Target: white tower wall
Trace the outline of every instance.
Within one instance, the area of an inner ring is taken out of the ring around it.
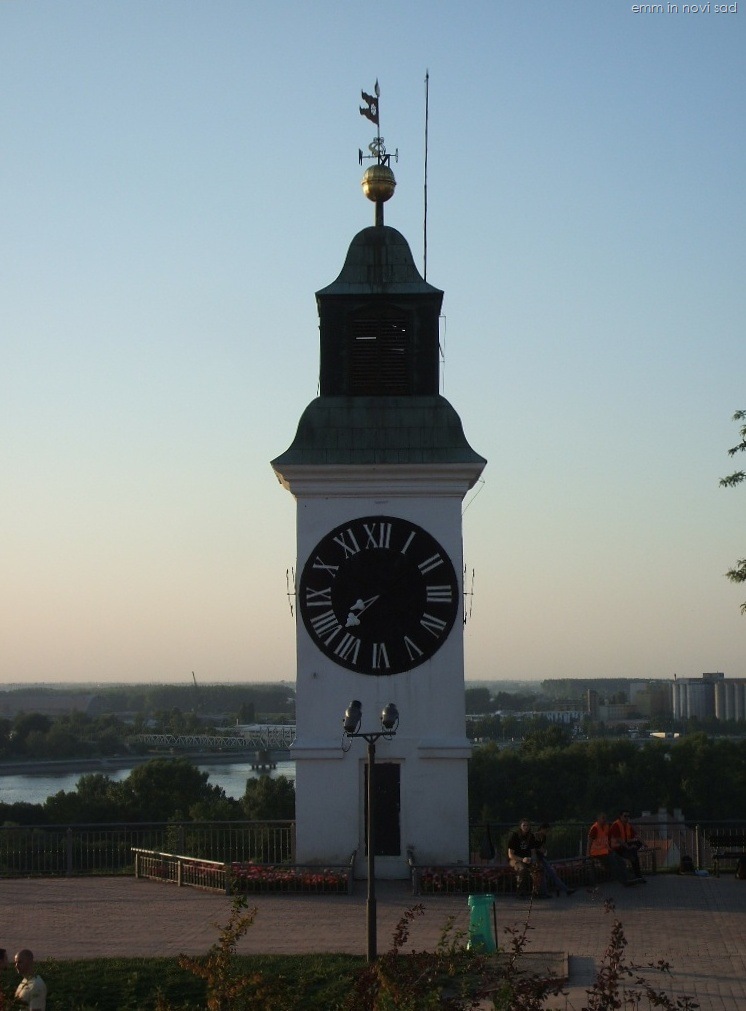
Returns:
[[[432,659],[408,672],[389,676],[367,676],[336,665],[318,649],[301,620],[297,618],[297,734],[293,752],[296,763],[296,858],[299,863],[346,863],[355,851],[358,877],[365,872],[365,770],[368,749],[364,740],[342,740],[342,718],[351,699],[362,702],[362,730],[380,730],[380,712],[392,700],[400,712],[400,728],[391,740],[380,739],[376,745],[376,761],[400,764],[400,854],[375,858],[378,877],[404,878],[408,875],[407,850],[413,847],[418,863],[446,863],[469,862],[467,771],[471,747],[465,736],[461,509],[463,496],[474,481],[473,468],[428,466],[402,481],[401,468],[378,468],[351,474],[351,467],[326,472],[320,485],[317,474],[284,472],[285,483],[298,499],[297,532],[299,566],[329,530],[348,520],[370,515],[389,515],[411,520],[430,532],[446,550],[459,577],[460,608],[451,634]]]

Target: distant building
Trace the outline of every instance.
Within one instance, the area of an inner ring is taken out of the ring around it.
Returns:
[[[601,722],[608,723],[619,723],[631,719],[636,711],[635,706],[625,702],[610,702],[608,703],[600,703],[597,708],[598,718]]]
[[[746,679],[729,679],[721,672],[715,673],[703,673],[700,679],[692,678],[676,678],[672,684],[673,718],[682,720],[694,717],[702,719],[710,718],[741,721],[746,720]]]
[[[579,723],[585,714],[579,709],[574,710],[564,709],[550,710],[500,711],[491,715],[498,715],[502,717],[512,717],[519,720],[542,718],[553,724],[563,724],[568,725]],[[484,719],[484,713],[480,716],[467,716],[467,719]]]
[[[670,685],[668,681],[641,681],[630,684],[629,700],[640,716],[653,720],[659,718],[670,717],[672,710],[672,703]]]
[[[587,711],[593,720],[598,720],[599,695],[598,692],[594,689],[589,689],[587,692]]]
[[[596,689],[589,689],[586,694],[587,712],[593,720],[607,723],[642,719],[653,720],[670,717],[672,710],[670,682],[664,680],[631,680],[626,691],[617,691],[603,698]]]
[[[736,679],[724,679],[714,685],[714,697],[715,717],[719,720],[731,720],[742,721],[746,720],[746,680]]]
[[[543,716],[548,719],[551,723],[568,725],[578,723],[582,720],[584,713],[579,709],[562,709],[543,711],[536,714],[538,716]]]

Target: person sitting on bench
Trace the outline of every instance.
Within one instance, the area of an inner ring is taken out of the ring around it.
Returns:
[[[609,833],[609,840],[612,851],[621,858],[628,861],[632,867],[634,883],[645,883],[646,879],[642,875],[639,861],[638,850],[644,846],[634,827],[629,820],[630,815],[628,810],[624,809],[616,820],[611,826]]]
[[[530,821],[526,818],[522,818],[519,823],[518,829],[511,834],[508,843],[508,859],[517,876],[518,894],[528,894],[530,888],[534,897],[546,897],[546,893],[542,894],[541,886],[534,881],[535,854],[539,844],[531,830]],[[543,875],[539,875],[539,881],[543,880]]]
[[[612,876],[626,885],[630,882],[626,862],[611,848],[609,835],[611,827],[607,821],[605,813],[600,813],[588,832],[587,856],[607,867]]]
[[[547,858],[547,836],[551,826],[547,823],[543,823],[539,828],[535,836],[537,842],[536,857],[544,878],[544,889],[549,890],[555,890],[558,897],[562,891],[568,896],[572,895],[577,890],[567,886],[557,873],[552,864]]]

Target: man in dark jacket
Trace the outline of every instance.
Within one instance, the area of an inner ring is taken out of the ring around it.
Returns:
[[[508,841],[508,861],[517,874],[518,894],[527,894],[532,881],[532,868],[535,862],[535,855],[539,845],[531,829],[530,821],[526,818],[522,818],[516,831],[512,833]],[[533,889],[534,896],[538,896],[538,889]]]

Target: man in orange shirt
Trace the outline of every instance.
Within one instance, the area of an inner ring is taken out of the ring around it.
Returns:
[[[616,821],[612,824],[609,833],[609,840],[611,851],[621,859],[629,861],[632,866],[634,876],[633,883],[646,883],[646,879],[641,874],[638,852],[642,846],[642,842],[637,835],[636,831],[629,821],[629,812],[625,809],[620,814]]]
[[[587,855],[607,866],[612,876],[625,884],[629,884],[626,864],[612,847],[610,839],[611,827],[607,821],[605,813],[600,813],[588,833]]]

